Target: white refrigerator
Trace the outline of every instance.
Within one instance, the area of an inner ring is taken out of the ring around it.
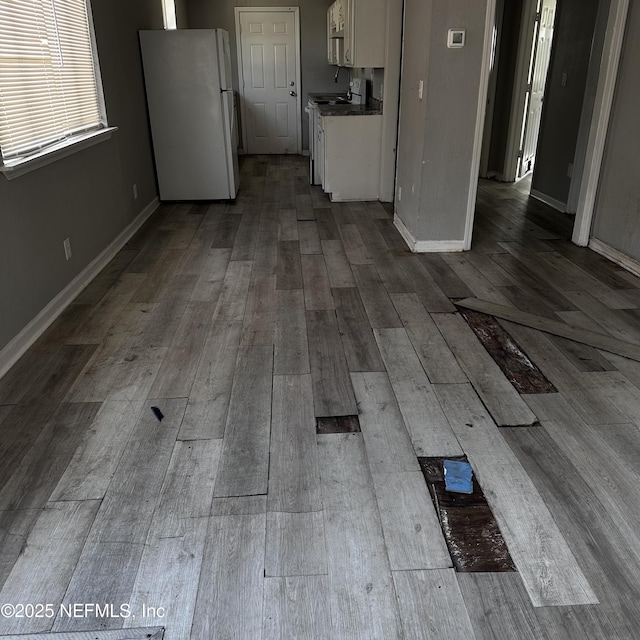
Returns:
[[[231,69],[228,33],[223,30],[186,29],[139,31],[152,140],[161,201],[234,199],[237,195],[239,178],[237,148],[238,140],[234,94],[231,84]]]

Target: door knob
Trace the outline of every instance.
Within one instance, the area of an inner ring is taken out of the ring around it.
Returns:
[[[289,94],[294,97],[296,96],[296,95],[295,91],[290,91]]]

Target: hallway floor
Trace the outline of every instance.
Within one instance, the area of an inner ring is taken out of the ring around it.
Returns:
[[[506,321],[501,324],[556,390],[539,393],[516,391],[453,303],[461,298],[475,297],[640,344],[640,280],[602,257],[569,243],[572,219],[534,200],[519,188],[481,180],[473,250],[465,253],[411,255],[395,229],[388,207],[378,203],[332,204],[319,188],[308,186],[308,159],[292,156],[243,158],[240,195],[233,204],[165,204],[0,382],[0,634],[100,631],[80,638],[144,638],[163,626],[165,639],[259,640],[434,639],[450,640],[629,639],[640,636],[640,363]],[[495,517],[517,571],[456,572],[418,458],[467,456]],[[328,433],[358,422],[361,432]]]

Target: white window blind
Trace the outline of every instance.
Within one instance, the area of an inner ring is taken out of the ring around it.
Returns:
[[[81,133],[106,126],[93,48],[93,35],[86,0],[0,0],[0,149],[5,160],[24,156]]]

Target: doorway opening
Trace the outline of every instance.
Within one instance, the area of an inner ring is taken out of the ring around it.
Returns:
[[[496,9],[496,15],[493,33],[489,83],[480,171],[480,177],[487,178],[493,177],[504,182],[512,182],[522,179],[533,171],[552,47],[556,10],[556,0],[523,0],[507,3],[503,0],[499,0]]]
[[[506,28],[504,22],[509,14],[512,26],[526,24],[527,8],[535,4],[535,16],[542,20],[543,0],[521,0],[517,3],[503,0],[489,0],[488,7],[474,158],[476,171],[472,171],[464,248],[470,248],[476,202],[478,176],[511,182],[524,176],[532,182],[531,194],[557,210],[576,214],[571,237],[574,243],[583,246],[588,244],[596,194],[621,51],[629,0],[602,2],[598,0],[557,0],[556,12],[547,4],[547,22],[551,13],[555,14],[553,43],[549,50],[548,78],[542,109],[536,114],[535,100],[531,96],[534,82],[525,83],[530,95],[504,90],[504,75],[512,74],[512,87],[516,85],[516,63],[521,61],[504,51],[532,51],[521,46],[520,27],[514,40],[513,28]],[[540,27],[524,33],[536,47],[534,36],[538,39],[536,58],[544,60],[549,42],[539,42]],[[538,116],[540,133],[535,151],[531,152]],[[536,80],[535,59],[532,63],[525,78]],[[521,3],[522,12],[514,17],[514,6]],[[508,146],[514,135],[521,145]],[[533,117],[524,117],[533,107]],[[521,105],[513,97],[521,95]],[[525,151],[528,142],[531,150]]]

